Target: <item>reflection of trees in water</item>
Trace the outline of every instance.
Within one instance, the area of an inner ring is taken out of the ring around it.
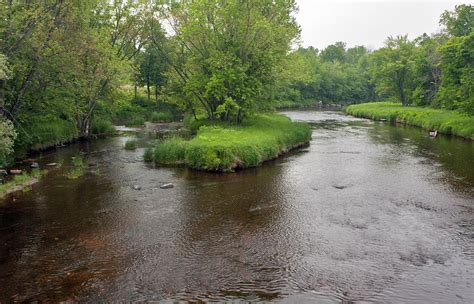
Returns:
[[[178,237],[180,255],[182,255],[180,275],[186,276],[190,290],[199,290],[212,296],[232,296],[250,299],[271,299],[279,297],[281,291],[288,287],[285,279],[288,266],[298,245],[297,237],[291,234],[291,223],[287,219],[287,210],[290,199],[291,191],[282,179],[284,167],[272,164],[256,169],[252,169],[233,174],[213,174],[191,171],[184,171],[186,183],[180,213],[182,229]]]
[[[104,233],[114,222],[112,217],[98,211],[113,202],[118,186],[104,174],[99,176],[88,173],[79,179],[73,180],[66,179],[63,174],[67,171],[71,157],[78,154],[78,148],[86,152],[90,145],[81,144],[58,150],[56,154],[46,155],[47,161],[65,160],[62,168],[51,171],[32,192],[17,195],[16,201],[3,207],[0,213],[1,242],[0,255],[2,263],[2,271],[0,275],[0,301],[28,301],[33,300],[46,301],[57,301],[70,300],[86,291],[97,290],[100,286],[100,282],[109,280],[115,273],[120,251],[104,237]],[[10,229],[3,229],[6,222],[16,224]],[[93,155],[90,160],[97,161],[97,156]],[[6,215],[8,221],[2,221]],[[86,153],[83,157],[89,157]]]
[[[443,180],[453,186],[455,190],[459,191],[470,192],[474,191],[474,142],[455,137],[440,135],[435,138],[430,138],[427,131],[417,128],[406,126],[394,126],[386,124],[377,124],[367,132],[370,139],[377,144],[391,145],[395,146],[402,161],[404,155],[410,155],[428,159],[423,162],[429,165],[441,164],[443,168],[451,173],[443,175]]]

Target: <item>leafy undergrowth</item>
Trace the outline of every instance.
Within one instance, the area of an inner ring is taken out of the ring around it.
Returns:
[[[241,126],[221,124],[200,126],[196,136],[188,141],[177,137],[164,140],[155,147],[155,161],[162,164],[180,164],[184,163],[191,168],[210,171],[231,172],[238,168],[255,167],[267,160],[273,159],[294,148],[307,143],[311,137],[311,131],[308,124],[297,122],[293,122],[285,116],[273,114],[257,115],[244,121]]]
[[[348,106],[345,111],[349,114],[354,116],[368,118],[376,120],[385,119],[392,122],[397,122],[426,129],[436,129],[439,133],[458,136],[474,140],[474,116],[472,116],[454,111],[409,106],[405,107],[398,103],[386,102],[378,102],[376,103],[367,103]]]

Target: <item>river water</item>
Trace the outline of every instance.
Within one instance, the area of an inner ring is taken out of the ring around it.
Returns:
[[[179,168],[156,167],[142,161],[143,148],[148,140],[145,134],[127,135],[75,145],[42,155],[38,161],[43,165],[50,162],[63,162],[62,168],[53,170],[28,192],[16,194],[0,205],[0,302],[31,301],[73,301],[98,302],[161,300],[167,302],[184,300],[205,301],[263,301],[337,303],[360,302],[417,303],[474,303],[474,143],[444,136],[431,139],[420,129],[399,127],[346,116],[338,112],[286,112],[292,119],[310,122],[313,128],[313,138],[310,146],[258,168],[231,174],[211,174]],[[73,156],[84,156],[90,165],[83,177],[73,180],[64,177]],[[129,136],[138,136],[140,148],[135,151],[126,151],[121,147]],[[172,189],[159,189],[160,185],[170,182],[176,186]],[[142,190],[133,190],[132,185],[139,185]]]

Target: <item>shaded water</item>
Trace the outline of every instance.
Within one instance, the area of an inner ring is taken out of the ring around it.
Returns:
[[[43,156],[39,161],[43,164],[61,159],[65,160],[63,167],[48,174],[31,192],[17,194],[0,206],[0,302],[41,300],[122,301],[156,300],[168,301],[183,300],[223,301],[227,300],[338,303],[347,301],[474,303],[474,143],[447,137],[429,138],[420,129],[402,128],[345,116],[341,112],[286,112],[293,119],[311,122],[313,129],[313,138],[310,147],[258,168],[222,175],[191,171],[183,168],[160,168],[142,162],[143,148],[132,151],[123,150],[125,136],[69,147]],[[81,152],[91,165],[81,179],[69,180],[63,177],[72,156]],[[174,182],[175,188],[164,190],[158,187],[167,182]],[[141,147],[146,144],[147,138],[141,135]],[[132,185],[141,185],[142,191],[133,190]]]

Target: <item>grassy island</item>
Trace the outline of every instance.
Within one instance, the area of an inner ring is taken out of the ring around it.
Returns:
[[[353,105],[346,108],[346,113],[358,117],[362,117],[377,120],[385,119],[388,121],[401,123],[412,126],[420,127],[426,129],[436,129],[439,133],[458,136],[474,140],[474,116],[454,111],[436,109],[411,106],[403,106],[399,103],[385,102],[378,102],[376,103],[368,103]]]
[[[260,114],[246,120],[241,125],[219,124],[212,124],[200,126],[195,137],[190,140],[179,138],[169,138],[156,146],[154,152],[155,162],[162,164],[185,164],[194,169],[210,171],[229,172],[243,168],[254,167],[264,162],[275,158],[293,149],[307,144],[311,137],[311,131],[308,124],[297,122],[293,122],[285,116],[274,114]]]

